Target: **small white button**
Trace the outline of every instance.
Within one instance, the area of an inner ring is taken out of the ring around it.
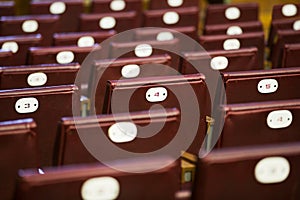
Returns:
[[[17,53],[19,49],[19,48],[18,44],[14,41],[10,41],[8,42],[4,42],[2,45],[1,49],[4,50],[11,51],[13,53]]]
[[[178,13],[173,11],[168,11],[170,12],[166,12],[163,16],[163,22],[168,25],[172,25],[178,23],[178,22],[180,18]]]
[[[124,78],[134,78],[138,77],[138,76],[140,73],[140,67],[138,65],[134,64],[129,64],[131,65],[126,65],[122,68],[121,73]]]
[[[298,11],[297,7],[295,6],[297,5],[291,4],[287,4],[283,6],[282,9],[282,14],[286,17],[291,17],[296,15]]]
[[[75,57],[74,53],[70,51],[61,51],[63,52],[59,52],[56,57],[56,61],[60,64],[67,64],[73,62]]]
[[[27,20],[23,22],[22,25],[22,30],[27,33],[31,33],[37,31],[39,26],[37,21],[35,20]]]
[[[108,130],[108,135],[111,140],[116,143],[121,143],[130,142],[134,140],[137,136],[137,128],[135,124],[130,122],[120,122],[113,124]]]
[[[211,63],[210,64],[212,69],[215,70],[222,70],[227,68],[228,67],[228,63],[229,63],[227,58],[223,56],[219,56],[215,57],[211,59]]]
[[[161,102],[165,100],[167,98],[168,94],[167,89],[163,87],[156,87],[148,89],[146,93],[146,97],[147,101],[152,102]]]
[[[119,183],[115,178],[111,177],[98,177],[96,178],[91,178],[84,182],[81,188],[81,196],[83,200],[113,200],[118,198],[120,191],[120,185]]]
[[[239,35],[243,33],[243,32],[241,28],[242,27],[236,26],[232,26],[228,27],[226,34],[229,35]]]
[[[33,73],[28,76],[27,81],[28,85],[31,86],[44,86],[42,85],[46,84],[47,80],[47,76],[46,74],[41,72],[36,72],[38,73]]]
[[[116,25],[116,19],[114,17],[106,16],[108,17],[104,17],[100,19],[99,24],[100,28],[105,29],[111,29],[115,27]]]
[[[278,84],[277,80],[275,79],[264,79],[260,81],[259,82],[257,86],[257,88],[259,92],[264,94],[273,93],[277,91],[279,85]]]
[[[18,100],[17,101],[15,104],[15,109],[18,113],[22,114],[27,113],[31,113],[35,112],[38,108],[39,107],[39,103],[37,99],[33,97],[29,97],[25,98],[22,98]]]
[[[234,7],[230,7],[226,9],[225,12],[225,17],[230,20],[235,20],[239,18],[240,18],[241,13],[239,9],[240,8]]]
[[[124,10],[126,6],[126,2],[123,0],[115,0],[111,1],[110,5],[110,9],[114,11],[120,11]]]
[[[50,5],[49,10],[51,14],[63,14],[66,10],[66,4],[63,2],[61,2],[57,1],[59,2],[54,2]]]
[[[162,32],[158,33],[158,34],[156,38],[157,41],[166,41],[174,39],[174,35],[170,32]]]
[[[267,123],[270,128],[275,129],[285,128],[291,125],[293,118],[292,113],[288,110],[276,110],[278,111],[273,111],[268,114],[267,119]]]
[[[288,178],[290,171],[290,166],[289,162],[286,158],[282,157],[269,157],[262,159],[256,164],[254,172],[255,177],[258,182],[264,184],[269,184],[280,183],[284,181]]]
[[[147,44],[139,44],[141,45],[137,45],[135,48],[135,55],[138,57],[148,57],[152,55],[153,51],[153,49],[151,45]]]
[[[240,43],[238,39],[228,39],[224,41],[223,45],[223,49],[226,50],[235,50],[240,48]]]
[[[300,20],[296,20],[293,24],[293,30],[298,31],[300,30]]]
[[[184,0],[168,0],[167,2],[170,7],[178,7],[182,5]]]
[[[93,37],[89,36],[83,36],[79,38],[77,42],[78,47],[90,47],[94,45],[95,43],[95,41]]]

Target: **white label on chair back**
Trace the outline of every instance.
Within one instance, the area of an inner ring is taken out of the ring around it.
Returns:
[[[2,45],[1,49],[4,50],[11,51],[13,53],[17,53],[19,49],[19,48],[18,44],[14,41],[10,41],[8,42],[4,42]]]
[[[67,64],[73,62],[75,57],[73,52],[71,51],[61,51],[63,52],[59,52],[56,57],[56,61],[60,64]]]
[[[277,80],[275,79],[264,79],[260,81],[259,82],[257,86],[258,91],[261,93],[265,94],[269,93],[273,93],[277,91],[279,85],[278,84]]]
[[[293,118],[292,113],[288,110],[276,110],[278,111],[273,111],[268,114],[267,119],[267,124],[270,128],[275,129],[285,128],[291,125]]]
[[[83,36],[79,38],[77,42],[77,46],[80,47],[90,47],[94,45],[95,43],[95,41],[93,37],[89,36]]]
[[[27,78],[27,82],[29,86],[44,86],[42,85],[46,84],[47,80],[47,75],[45,73],[41,72],[36,72],[38,73],[33,73],[28,76]]]
[[[163,87],[155,87],[148,89],[146,93],[146,97],[147,101],[152,102],[161,102],[165,100],[167,98],[168,94],[167,89]]]
[[[223,49],[226,50],[235,50],[240,48],[240,43],[238,39],[228,39],[224,41],[223,45]]]
[[[229,35],[239,35],[243,33],[243,32],[241,28],[242,27],[236,26],[232,26],[228,27],[226,34]]]
[[[116,199],[119,195],[120,191],[120,185],[118,181],[115,178],[111,177],[99,177],[95,178],[91,178],[84,182],[81,188],[81,196],[83,200],[112,200]]]
[[[178,7],[182,5],[184,0],[167,0],[168,5],[171,7]]]
[[[106,17],[104,17],[100,19],[99,24],[100,28],[105,29],[111,29],[115,27],[116,25],[116,19],[114,17],[108,16]]]
[[[174,39],[174,35],[170,32],[162,32],[158,33],[158,34],[156,38],[157,41],[166,41]]]
[[[27,33],[32,33],[36,31],[37,31],[39,26],[37,21],[35,20],[27,20],[23,22],[22,25],[22,30]]]
[[[300,20],[296,20],[293,24],[293,30],[298,31],[300,30]]]
[[[59,2],[54,2],[50,5],[49,10],[51,14],[63,14],[66,10],[66,4],[63,2],[61,2],[57,1]]]
[[[140,67],[138,65],[134,64],[131,64],[127,65],[123,66],[123,67],[121,71],[122,76],[125,78],[133,78],[137,77],[140,73]]]
[[[296,15],[298,11],[297,7],[295,6],[297,5],[291,4],[287,4],[283,6],[281,11],[282,11],[283,16],[287,17],[291,17]]]
[[[38,108],[39,107],[39,103],[37,99],[33,97],[29,97],[25,98],[22,98],[18,100],[17,101],[15,104],[15,109],[18,113],[22,114],[27,113],[31,113],[35,112]]]
[[[115,0],[111,1],[110,5],[110,9],[113,11],[120,11],[124,10],[126,6],[126,2],[123,0]]]
[[[136,56],[139,57],[148,57],[152,55],[153,51],[153,49],[151,45],[147,44],[140,44],[135,47],[135,51],[134,51]]]
[[[290,171],[290,166],[289,162],[286,158],[282,157],[269,157],[262,159],[256,164],[254,172],[255,177],[258,182],[264,184],[269,184],[280,183],[284,181],[288,178]]]
[[[114,124],[108,129],[108,135],[111,140],[116,143],[123,143],[133,141],[137,136],[137,128],[135,124],[131,122],[118,122]]]
[[[219,56],[212,58],[210,64],[211,68],[214,70],[222,70],[227,68],[228,67],[228,63],[229,63],[227,58],[223,56]]]
[[[226,9],[225,12],[225,17],[230,20],[235,20],[239,18],[240,18],[241,13],[239,8],[235,7],[230,7]]]
[[[177,23],[179,21],[180,17],[178,13],[173,11],[168,11],[170,12],[166,12],[163,16],[163,22],[168,25],[172,25]]]

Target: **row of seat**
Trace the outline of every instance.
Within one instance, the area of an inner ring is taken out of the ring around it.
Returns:
[[[299,151],[299,143],[289,145],[261,147],[257,147],[254,149],[245,149],[221,151],[212,153],[204,159],[200,160],[198,171],[202,181],[197,181],[197,185],[201,190],[196,190],[192,199],[220,199],[219,193],[226,198],[233,197],[243,197],[248,194],[246,200],[253,197],[271,199],[282,199],[288,197],[299,197],[298,190],[293,188],[296,177],[300,176],[296,169],[298,169]],[[156,173],[150,173],[151,181],[146,174],[138,178],[134,175],[125,175],[108,170],[103,167],[85,166],[71,169],[65,168],[62,170],[50,170],[41,175],[34,171],[22,171],[22,178],[20,181],[22,195],[21,199],[30,199],[38,197],[48,199],[54,198],[63,199],[60,194],[77,199],[98,196],[124,198],[131,197],[132,199],[139,198],[151,198],[177,199],[182,199],[185,194],[176,193],[176,186],[172,184],[178,180],[170,174],[176,174],[175,166],[171,166],[158,174]],[[283,179],[288,176],[293,177],[284,183],[284,190],[278,188],[278,184],[266,184],[263,177],[269,171],[263,171],[264,163],[271,161],[266,159],[273,159],[278,162],[283,164],[283,168],[274,168],[276,174],[283,170]],[[127,167],[143,168],[145,164],[161,165],[165,162],[158,162],[152,159],[152,163],[146,162],[131,162],[132,165]],[[96,192],[92,189],[97,186],[103,188],[103,191]],[[44,194],[47,189],[56,192],[46,196]],[[143,180],[143,187],[140,189],[141,184],[136,184],[139,180]],[[215,185],[217,180],[226,186]],[[77,178],[70,184],[68,180]],[[40,185],[34,185],[35,181],[39,181]],[[260,193],[252,193],[253,188]],[[71,190],[62,190],[66,187],[71,188]],[[107,174],[116,178],[105,177]],[[273,157],[279,154],[284,157]],[[105,187],[104,184],[109,184],[110,187]],[[91,176],[100,178],[90,179]],[[231,179],[232,185],[227,184]],[[78,195],[75,195],[74,191],[78,191]],[[271,157],[271,158],[262,159],[262,157]],[[240,172],[244,175],[241,179]],[[53,183],[58,184],[49,184],[49,180]],[[56,187],[59,183],[60,187]],[[232,166],[239,166],[234,168]],[[247,187],[242,186],[247,185]]]
[[[165,0],[161,1],[157,0],[153,0],[145,2],[141,0],[117,0],[113,1],[107,0],[92,0],[87,2],[79,0],[65,0],[57,2],[49,0],[41,1],[37,1],[33,0],[29,2],[29,14],[63,14],[70,11],[67,9],[72,9],[76,6],[81,12],[87,12],[82,7],[89,6],[87,13],[102,13],[117,12],[132,11],[132,10],[140,12],[145,6],[148,10],[171,9],[169,8],[195,7],[193,6],[199,7],[199,1],[193,0],[189,1],[175,0]],[[1,12],[3,16],[11,16],[15,15],[15,8],[16,6],[14,1],[7,1],[3,2],[0,2],[0,6]]]
[[[198,161],[195,184],[193,188],[193,199],[227,199],[231,198],[256,199],[291,199],[299,197],[299,191],[297,187],[299,175],[297,168],[299,158],[296,152],[299,145],[297,135],[297,130],[299,107],[299,96],[293,96],[300,94],[295,86],[299,81],[299,63],[296,59],[295,51],[293,55],[294,61],[271,62],[273,69],[265,70],[222,72],[221,86],[224,85],[227,103],[219,108],[224,117],[214,124],[212,132],[214,134],[206,143],[216,145],[213,151],[203,153]],[[252,16],[250,6],[248,12],[242,12],[239,16],[239,7],[229,5],[227,9],[231,9],[233,13],[227,20],[233,22],[226,25],[207,26],[207,34],[215,34],[215,29],[219,29],[221,34],[234,35],[242,35],[262,33],[259,22]],[[288,19],[298,14],[299,4],[287,4],[274,6],[271,29],[268,39],[278,46],[276,51],[268,42],[266,47],[271,49],[271,59],[281,59],[279,53],[275,55],[274,52],[290,52],[285,46],[279,36],[272,40],[274,32],[273,25],[279,17],[282,23],[292,20]],[[250,22],[235,23],[234,21],[242,20],[247,16]],[[296,46],[297,40],[292,38],[289,42]],[[264,52],[265,45],[259,46],[260,52]],[[239,46],[235,40],[233,47]],[[290,97],[284,96],[289,92]],[[267,54],[261,58],[269,57]],[[286,87],[283,91],[280,87]],[[248,61],[251,65],[253,61]],[[293,31],[295,35],[297,31]]]
[[[288,145],[266,146],[257,146],[253,148],[230,149],[219,151],[215,151],[199,161],[196,183],[198,189],[194,189],[193,199],[215,199],[235,197],[244,197],[247,193],[246,199],[256,198],[275,199],[283,199],[288,197],[295,198],[299,197],[298,187],[294,188],[299,176],[299,143],[293,143]],[[63,167],[59,169],[45,169],[42,173],[34,170],[23,170],[19,173],[22,177],[19,182],[19,189],[17,192],[18,199],[33,199],[38,198],[51,199],[55,198],[60,199],[70,198],[77,199],[85,198],[90,200],[94,197],[103,197],[125,199],[129,197],[132,199],[145,198],[183,199],[186,194],[182,193],[178,193],[178,185],[174,184],[178,182],[178,164],[173,164],[158,171],[142,174],[134,174],[117,171],[113,169],[102,166],[89,165],[73,167]],[[113,165],[124,169],[134,168],[138,170],[151,170],[150,166],[165,165],[171,159],[161,158],[160,159],[138,160],[133,161],[123,164]],[[271,172],[280,174],[279,179],[266,179]],[[265,167],[267,162],[275,162],[278,167]],[[217,181],[223,184],[216,184]],[[139,184],[142,179],[143,184]],[[101,188],[100,191],[94,189]]]
[[[11,199],[13,195],[17,199],[93,199],[97,196],[106,199],[214,199],[239,197],[258,198],[261,193],[267,199],[297,198],[299,196],[297,163],[298,149],[298,137],[299,93],[297,89],[300,74],[297,67],[293,68],[262,70],[264,66],[264,36],[257,20],[257,5],[253,4],[247,5],[223,5],[209,6],[207,10],[205,31],[210,27],[217,27],[211,35],[208,30],[203,36],[198,37],[201,45],[209,52],[204,52],[176,31],[194,31],[195,27],[190,28],[182,27],[170,30],[160,29],[137,29],[126,40],[113,37],[108,39],[109,47],[102,43],[87,57],[80,52],[74,56],[75,49],[87,49],[91,52],[92,47],[30,47],[31,60],[35,60],[34,65],[7,67],[1,67],[1,83],[0,100],[5,112],[1,117],[0,129],[2,138],[4,156],[3,183],[0,183],[0,191],[4,199]],[[233,24],[242,28],[243,34],[236,34],[218,35],[229,28],[234,20],[232,16],[239,16]],[[82,33],[54,34],[66,38],[61,41],[68,41],[71,34],[72,45],[77,44]],[[90,100],[86,106],[90,116],[80,116],[87,111],[79,105],[85,94]],[[133,158],[124,151],[141,156],[145,154],[154,156],[145,158]],[[57,59],[60,52],[67,52],[62,58],[70,62],[59,63]],[[268,177],[269,173],[282,173],[274,179]],[[19,171],[17,182],[14,178],[19,168],[34,168]],[[227,187],[214,187],[217,181],[224,183]],[[197,156],[181,154],[182,149]],[[3,51],[3,57],[15,60],[5,56],[12,52]],[[234,191],[229,185],[235,185],[239,192]],[[216,25],[218,21],[224,24],[230,22],[226,26]],[[20,141],[16,150],[14,140]],[[22,162],[18,161],[14,157],[23,157]],[[220,20],[214,21],[208,16],[213,16]],[[117,32],[104,32],[112,36]],[[213,95],[212,86],[217,88]],[[150,173],[136,174],[137,171]],[[167,153],[169,157],[160,157]]]
[[[299,18],[300,14],[299,15],[300,4],[288,4],[284,6],[278,6],[274,7],[273,12],[274,14],[270,28],[270,33],[269,37],[268,44],[270,48],[270,54],[269,58],[271,61],[273,67],[294,67],[299,60],[297,58],[299,54],[299,30],[300,30],[299,26],[300,22]],[[276,16],[275,13],[279,13]]]
[[[198,26],[199,10],[198,6],[162,9],[158,10],[148,10],[141,12],[142,10],[136,10],[135,6],[128,6],[126,10],[105,12],[100,10],[94,13],[83,13],[82,2],[81,0],[76,0],[75,3],[70,2],[71,4],[68,9],[64,8],[63,12],[59,13],[51,13],[51,9],[47,10],[49,6],[47,3],[38,3],[33,5],[32,12],[27,15],[17,16],[1,16],[0,20],[1,30],[1,35],[35,33],[38,31],[49,35],[52,33],[47,33],[47,30],[60,33],[65,32],[93,31],[108,30],[114,29],[119,32],[142,26],[151,27],[167,27],[190,26]],[[141,0],[130,2],[133,3],[137,2],[141,4]],[[55,11],[61,11],[57,7]],[[192,16],[195,20],[189,20]],[[104,8],[106,7],[100,6],[98,8]],[[59,4],[64,2],[55,2]],[[48,29],[44,27],[45,25]]]
[[[9,121],[12,127],[17,127],[16,123],[23,124],[27,128],[29,123],[37,125],[27,132],[36,133],[31,135],[31,143],[24,142],[19,150],[25,149],[29,146],[28,154],[16,153],[25,159],[25,163],[15,163],[14,157],[10,157],[16,146],[10,145],[4,151],[8,156],[6,169],[3,175],[3,186],[0,191],[4,199],[10,199],[14,196],[18,199],[29,199],[48,198],[52,199],[51,195],[45,195],[40,188],[31,194],[31,187],[20,184],[16,190],[14,177],[20,168],[35,168],[36,175],[48,174],[46,166],[88,163],[97,161],[87,150],[78,137],[77,133],[81,128],[73,129],[75,124],[72,116],[80,116],[84,112],[79,103],[83,83],[76,84],[79,88],[74,85],[77,73],[83,68],[87,69],[84,78],[89,79],[98,65],[104,62],[99,58],[114,58],[118,51],[125,51],[129,48],[133,48],[131,52],[119,59],[118,69],[124,63],[130,63],[134,61],[138,64],[156,63],[171,64],[175,69],[179,68],[179,57],[174,54],[170,55],[166,54],[166,50],[157,50],[158,46],[169,50],[174,45],[179,46],[178,38],[171,41],[156,41],[157,31],[151,34],[147,31],[137,30],[136,41],[151,37],[153,41],[149,44],[153,47],[153,53],[148,59],[143,55],[139,57],[134,50],[139,43],[131,44],[132,38],[126,38],[127,44],[112,43],[111,50],[95,57],[95,64],[84,63],[85,58],[92,50],[96,52],[105,49],[97,44],[121,31],[141,26],[141,8],[141,1],[94,1],[92,7],[91,14],[82,13],[82,2],[63,1],[52,5],[48,2],[37,2],[30,5],[30,16],[19,16],[1,17],[1,34],[2,41],[1,64],[8,67],[1,67],[1,78],[2,100],[5,104],[5,110],[11,114],[1,116],[1,121],[23,118],[17,122]],[[137,180],[132,187],[126,183],[122,183],[114,179],[121,191],[121,195],[114,191],[119,198],[132,199],[169,199],[175,191],[180,190],[180,162],[158,172],[157,183],[162,184],[162,177],[166,177],[166,181],[172,180],[175,189],[170,190],[170,184],[165,184],[165,189],[157,184],[157,189],[152,186],[156,173],[150,173],[144,181],[150,184],[148,188],[140,184],[141,176],[137,176]],[[182,8],[174,8],[176,12],[167,13],[171,9],[160,7],[167,10],[149,10],[144,12],[144,16],[149,16],[148,25],[161,19],[160,24],[168,23],[177,30],[185,32],[197,39],[197,21],[190,21],[189,17],[198,18],[198,8],[183,8],[199,3],[195,1],[185,1]],[[141,153],[156,149],[165,145],[174,137],[174,132],[165,127],[158,136],[149,141],[141,139],[138,143]],[[160,159],[148,164],[144,161],[130,164],[129,169],[142,163],[141,170],[146,166],[151,170],[157,165],[162,165],[166,160]],[[169,109],[168,114],[174,127],[178,126],[178,118],[179,111]],[[86,117],[78,118],[79,121],[83,120],[83,128],[90,124],[89,137],[98,132]],[[75,198],[81,198],[86,199],[93,198],[93,188],[87,187],[88,192],[84,190],[81,197],[72,192]],[[152,1],[151,6],[163,5],[181,6],[171,1]],[[140,74],[146,76],[161,74],[145,67]],[[135,120],[150,120],[147,112],[136,114]],[[156,124],[163,125],[162,111],[152,114],[161,121]],[[119,77],[124,76],[129,78],[130,74],[115,72],[111,73],[107,70],[109,74]],[[147,189],[136,194],[132,188],[138,189],[136,184]],[[136,144],[124,144],[127,149],[132,150],[136,149]],[[169,130],[169,137],[160,142],[165,130]],[[170,20],[168,15],[179,15],[179,21]],[[98,118],[105,123],[111,117],[104,115]],[[117,3],[118,8],[112,12],[111,7],[112,3]],[[163,75],[175,75],[169,68]],[[126,3],[125,9],[120,9],[120,3]],[[94,195],[104,195],[104,199],[113,197],[100,193]],[[96,104],[102,114],[103,105]],[[51,12],[51,5],[56,7],[55,13]],[[120,141],[120,135],[110,137]],[[64,193],[62,198],[74,198]],[[66,7],[66,11],[61,11],[63,3]],[[132,174],[127,174],[128,180],[132,179]],[[65,116],[58,127],[57,122]],[[102,166],[99,172],[108,169]],[[123,188],[124,184],[129,186],[127,189]],[[52,191],[53,195],[57,196],[56,192]],[[192,26],[180,27],[187,24]],[[105,97],[101,91],[99,95]],[[127,117],[120,115],[120,119]],[[158,144],[152,147],[153,142]],[[110,123],[114,123],[114,117]],[[15,165],[9,169],[9,165]],[[44,168],[38,170],[38,166]],[[101,82],[105,84],[104,78]],[[88,79],[84,84],[89,83]],[[169,100],[170,105],[174,104]],[[116,171],[116,176],[120,173]],[[69,143],[70,139],[74,142]]]

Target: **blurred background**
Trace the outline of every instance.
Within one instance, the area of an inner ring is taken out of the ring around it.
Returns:
[[[263,0],[259,1],[247,0],[200,0],[202,10],[201,14],[203,17],[205,13],[204,11],[205,7],[209,2],[210,4],[217,3],[222,3],[226,4],[233,3],[256,2],[259,4],[260,12],[260,19],[264,26],[265,33],[268,34],[269,27],[271,20],[271,14],[273,5],[284,3],[299,3],[299,0]],[[28,5],[30,0],[15,0],[16,6],[16,13],[19,15],[26,14],[28,11]],[[88,12],[89,6],[92,0],[83,0],[86,6],[86,9]],[[44,0],[34,0],[42,2]],[[145,4],[149,0],[144,0]],[[0,0],[1,1],[6,1],[4,0]],[[200,23],[200,27],[201,29],[201,25]]]

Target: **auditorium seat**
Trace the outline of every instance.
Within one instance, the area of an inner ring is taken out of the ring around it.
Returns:
[[[33,47],[29,48],[27,64],[31,65],[44,64],[52,64],[56,63],[61,64],[68,64],[73,62],[77,62],[81,64],[90,53],[95,50],[99,50],[101,49],[100,45],[96,44],[95,45],[86,47],[70,46],[62,46],[40,47]]]
[[[298,43],[290,44],[286,44],[284,47],[284,49],[282,65],[284,68],[295,67],[299,67],[300,63],[300,57],[297,56],[300,56],[300,42]]]
[[[268,42],[267,43],[270,48],[272,48],[273,44],[275,44],[277,40],[276,35],[277,31],[280,30],[293,30],[298,31],[299,29],[299,23],[300,17],[296,17],[298,18],[285,19],[281,20],[275,20],[271,22],[269,34],[268,38]]]
[[[206,132],[206,116],[210,116],[210,103],[208,91],[205,81],[205,77],[201,74],[194,74],[190,75],[186,75],[150,77],[119,80],[108,80],[103,110],[103,113],[109,113],[130,112],[148,110],[153,106],[161,106],[165,108],[171,108],[175,107],[184,112],[181,119],[181,123],[190,122],[195,122],[195,127],[190,127],[191,131],[191,134],[195,134],[193,130],[194,128],[197,133],[193,142],[188,150],[189,152],[197,154],[200,148]],[[184,103],[187,97],[189,97],[189,102]],[[201,113],[197,113],[200,109]],[[122,101],[116,101],[122,99]]]
[[[128,158],[128,155],[119,155],[124,151],[136,154],[150,153],[159,150],[177,137],[183,139],[185,134],[177,136],[178,133],[180,112],[175,108],[171,108],[166,110],[156,109],[137,112],[125,113],[120,113],[105,115],[100,115],[88,117],[79,117],[75,118],[71,117],[65,117],[60,121],[57,134],[55,159],[54,164],[61,165],[79,164],[86,163],[101,162],[100,157],[104,160],[109,161]],[[110,156],[100,153],[108,150],[111,152]],[[172,145],[174,150],[178,144],[175,142]],[[113,153],[113,152],[120,149],[119,154]],[[179,149],[177,153],[179,156],[181,150]],[[93,149],[92,154],[90,149]]]
[[[290,19],[295,17],[299,17],[300,15],[300,11],[299,13],[300,8],[300,4],[298,3],[286,3],[284,4],[278,4],[273,6],[272,9],[272,21],[284,19]]]
[[[300,128],[298,125],[300,122],[300,103],[299,99],[294,99],[290,100],[257,102],[237,104],[228,104],[223,106],[222,109],[225,113],[224,125],[218,144],[218,148],[230,147],[245,146],[269,144],[276,144],[300,141],[300,137],[298,133]]]
[[[0,67],[0,89],[4,90],[5,89],[13,89],[30,87],[49,86],[61,85],[74,84],[77,73],[81,66],[77,63],[72,63],[70,64],[52,64],[32,65],[14,66],[10,66]]]
[[[79,30],[79,18],[80,14],[84,12],[84,8],[83,1],[81,0],[59,0],[61,1],[45,0],[41,1],[31,0],[31,1],[29,5],[29,13],[32,15],[49,14],[53,15],[57,15],[59,18],[58,27],[57,32],[75,32]]]
[[[265,46],[264,37],[264,33],[262,32],[256,32],[252,33],[247,33],[239,35],[203,35],[199,37],[200,43],[204,49],[208,51],[213,50],[234,50],[247,47],[257,47],[258,51],[258,54],[259,68],[262,69],[264,68],[264,50]]]
[[[145,58],[149,57],[153,55],[158,55],[169,54],[171,57],[171,67],[172,67],[176,70],[178,70],[179,64],[179,56],[175,53],[180,51],[180,46],[179,39],[175,38],[171,40],[158,41],[156,40],[143,41],[123,42],[111,42],[110,45],[110,58],[121,58],[128,57]],[[170,49],[172,49],[172,52],[170,52]]]
[[[58,16],[46,15],[28,15],[24,16],[4,16],[0,17],[0,32],[1,36],[21,35],[32,34],[41,34],[42,36],[41,40],[40,45],[44,46],[48,46],[52,45],[52,36],[57,30],[57,24],[59,19]]]
[[[161,55],[155,55],[145,58],[137,58],[131,57],[125,58],[111,59],[95,60],[92,67],[90,81],[89,86],[89,95],[90,99],[95,99],[91,103],[91,112],[94,112],[94,107],[97,114],[101,114],[102,112],[106,89],[107,81],[111,80],[130,79],[144,77],[164,76],[171,75],[176,75],[179,73],[170,67],[171,63],[171,57],[165,53]]]
[[[138,13],[135,11],[131,11],[127,12],[116,12],[108,13],[86,14],[81,14],[79,19],[80,23],[80,28],[79,28],[81,32],[93,31],[114,30],[118,32],[126,31],[127,30],[140,27],[140,23],[138,19]]]
[[[298,91],[298,87],[300,75],[300,68],[286,68],[284,69],[256,70],[240,72],[222,72],[223,82],[226,92],[226,99],[228,104],[253,102],[268,101],[300,99],[300,94]]]
[[[300,195],[298,186],[299,182],[300,154],[299,143],[288,143],[279,145],[258,145],[253,147],[229,148],[213,151],[205,157],[200,157],[198,166],[195,185],[192,200],[208,200],[231,199],[243,199],[247,200],[256,199],[270,199],[274,200],[291,199],[298,199]]]
[[[292,23],[300,17],[300,11],[299,13],[300,4],[298,3],[283,3],[281,4],[277,4],[272,7],[272,12],[271,23],[269,29],[269,31],[268,46],[272,46],[274,41],[276,38],[275,36],[277,29],[292,29],[292,26],[289,25]]]
[[[263,31],[263,27],[261,22],[259,21],[251,21],[247,22],[238,22],[227,24],[220,24],[206,25],[204,28],[203,34],[206,35],[237,35],[245,33],[254,32],[261,32]]]
[[[15,188],[16,183],[17,173],[19,169],[28,168],[33,168],[38,166],[37,153],[37,137],[36,128],[37,126],[33,119],[29,118],[17,119],[18,120],[0,121],[0,163],[1,161],[0,170],[0,187],[1,199],[13,199]]]
[[[154,199],[162,199],[169,200],[174,199],[175,193],[179,190],[180,184],[180,167],[178,162],[172,163],[172,158],[160,156],[162,157],[149,157],[147,158],[122,160],[111,164],[110,166],[115,166],[115,168],[102,165],[94,165],[68,166],[57,168],[48,168],[43,170],[43,174],[39,174],[36,170],[23,170],[19,172],[18,185],[15,200],[27,200],[38,199],[51,200],[55,199],[60,200],[71,199],[75,200],[88,199],[118,199],[125,199],[138,200],[143,199],[147,200]],[[123,171],[117,170],[122,168]]]
[[[198,7],[184,7],[182,8],[172,8],[157,10],[148,10],[144,11],[144,19],[143,26],[146,27],[154,27],[169,28],[180,27],[189,26],[198,27],[199,17],[199,12],[200,12]]]
[[[273,43],[272,48],[270,54],[271,59],[273,68],[277,68],[284,67],[283,64],[283,58],[284,50],[284,46],[288,44],[299,43],[300,43],[300,33],[299,31],[291,30],[278,30],[275,37],[276,37],[276,41]],[[289,67],[296,66],[297,66],[297,62],[294,63],[294,64]]]
[[[99,59],[107,56],[107,52],[103,50],[99,44],[96,44],[92,46],[82,47],[78,47],[77,45],[69,46],[61,46],[39,47],[33,47],[29,48],[28,56],[27,65],[53,64],[69,64],[77,62],[81,65],[80,72],[77,79],[75,83],[80,89],[82,95],[86,96],[88,89],[88,83],[89,77],[91,72],[90,71],[92,67],[93,60]]]
[[[38,153],[41,166],[49,166],[52,164],[54,145],[56,129],[58,121],[63,117],[72,115],[72,104],[74,106],[79,105],[79,97],[76,96],[78,89],[75,85],[62,85],[58,86],[41,87],[31,88],[27,88],[7,90],[0,90],[0,94],[1,110],[5,110],[5,114],[0,115],[0,121],[11,120],[22,118],[33,118],[37,124],[36,131],[38,135]]]
[[[42,36],[39,34],[30,34],[32,35],[27,35],[7,36],[0,36],[0,41],[1,49],[4,50],[10,51],[12,54],[12,62],[8,63],[9,59],[9,58],[3,62],[1,62],[1,66],[5,66],[9,65],[11,66],[22,65],[26,64],[27,60],[28,47],[29,48],[35,46],[39,46],[42,40]]]
[[[142,22],[142,15],[143,1],[141,0],[93,0],[91,3],[91,9],[90,7],[91,13],[109,13],[126,12],[135,11],[137,16],[136,17],[136,21],[137,19],[139,26]]]
[[[210,25],[223,24],[228,24],[232,23],[241,22],[258,21],[258,3],[253,3],[249,2],[251,3],[230,4],[211,4],[207,5],[206,9],[204,26]]]
[[[55,33],[53,36],[54,44],[52,45],[57,46],[69,46],[76,45],[80,47],[83,47],[92,46],[97,43],[99,44],[105,40],[115,35],[117,33],[113,30],[110,31],[84,32],[60,33]]]
[[[180,72],[183,74],[191,74],[195,73],[200,72],[206,67],[223,72],[238,71],[246,71],[259,69],[258,56],[258,49],[255,47],[251,47],[247,48],[243,48],[236,50],[213,50],[205,52],[196,51],[192,52],[185,52],[183,57],[181,60],[181,66]]]

